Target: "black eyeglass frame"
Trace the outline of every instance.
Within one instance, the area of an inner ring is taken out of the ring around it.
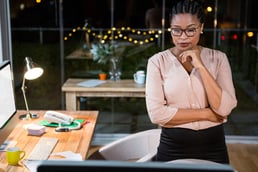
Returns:
[[[171,28],[171,32],[170,32],[172,36],[174,36],[178,37],[182,36],[182,35],[184,32],[187,37],[194,37],[197,30],[198,29],[202,26],[201,25],[200,23],[197,27],[193,28],[188,28],[184,29],[178,28]],[[176,30],[180,30],[181,33],[177,35],[175,35],[173,31],[175,31]],[[193,35],[188,35],[187,31],[189,30],[193,30]]]

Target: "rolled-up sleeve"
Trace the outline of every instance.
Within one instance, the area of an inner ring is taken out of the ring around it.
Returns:
[[[169,107],[167,104],[167,102],[164,95],[163,86],[162,88],[163,79],[161,75],[160,67],[159,66],[161,62],[156,60],[158,59],[156,58],[150,58],[148,62],[147,68],[146,85],[146,105],[148,113],[149,116],[152,123],[156,124],[163,125],[169,121],[176,113],[178,109],[179,108]],[[160,54],[157,54],[153,56],[157,56]]]

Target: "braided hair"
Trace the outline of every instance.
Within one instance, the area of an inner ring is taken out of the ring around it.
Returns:
[[[204,7],[204,3],[199,0],[179,0],[176,4],[172,6],[171,13],[170,17],[171,17],[170,21],[171,21],[174,15],[179,14],[189,13],[193,15],[197,15],[198,20],[199,18],[200,23],[204,23],[206,14],[205,15]]]

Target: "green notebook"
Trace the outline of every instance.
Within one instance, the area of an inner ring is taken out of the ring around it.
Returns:
[[[40,124],[44,126],[51,127],[59,127],[59,124],[57,123],[51,123],[46,120],[42,120],[41,122],[40,120]],[[62,126],[71,127],[76,127],[78,124],[76,122],[72,122],[70,125],[64,124],[60,125]],[[85,121],[84,119],[76,119],[73,121],[79,121],[77,122],[81,123],[82,126]]]

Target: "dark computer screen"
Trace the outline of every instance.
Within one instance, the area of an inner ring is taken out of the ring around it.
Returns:
[[[11,120],[14,115],[16,112],[15,97],[14,90],[13,73],[11,68],[11,64],[9,60],[2,62],[0,62],[0,111],[0,136],[1,134],[0,141],[0,145],[2,145],[5,140],[14,127],[16,125],[15,124],[14,120]]]
[[[80,172],[84,171],[91,172],[101,172],[105,171],[120,172],[174,172],[172,171],[181,172],[234,172],[233,168],[229,165],[219,164],[205,164],[197,163],[199,164],[189,163],[175,163],[153,162],[131,162],[117,161],[97,160],[75,161],[68,161],[51,160],[47,161],[43,161],[37,168],[37,172],[53,172],[60,171],[64,172],[73,171]]]

